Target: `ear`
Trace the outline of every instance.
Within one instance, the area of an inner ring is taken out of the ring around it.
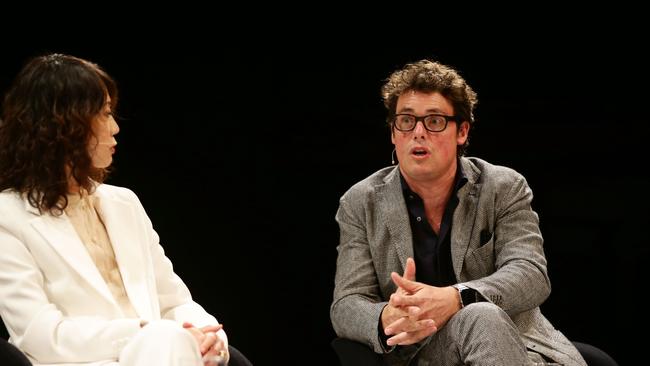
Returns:
[[[457,145],[463,145],[467,140],[470,127],[470,126],[469,122],[465,121],[464,121],[459,125],[457,133]]]
[[[392,127],[391,129],[391,141],[394,146],[395,144],[395,131]]]

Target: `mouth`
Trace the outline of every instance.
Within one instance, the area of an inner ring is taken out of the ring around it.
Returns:
[[[422,158],[426,158],[430,153],[429,149],[426,148],[421,146],[413,147],[410,151],[410,155],[415,158],[418,159]]]

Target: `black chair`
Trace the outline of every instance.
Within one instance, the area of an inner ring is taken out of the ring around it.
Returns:
[[[0,338],[0,365],[7,366],[31,366],[30,362],[24,354],[17,348],[11,344],[7,342],[4,338]]]
[[[230,358],[228,365],[229,366],[252,366],[252,364],[250,360],[238,350],[235,348],[229,345],[228,348],[229,348]]]
[[[358,365],[371,366],[385,366],[385,363],[380,355],[376,353],[370,348],[362,343],[343,338],[336,338],[330,343],[339,359],[341,366],[354,366]]]
[[[331,344],[337,355],[342,366],[356,366],[360,365],[369,366],[386,366],[382,358],[369,347],[361,343],[347,339],[341,338],[335,338]],[[573,342],[576,347],[583,357],[589,366],[618,366],[615,360],[602,350],[594,346],[585,343],[577,342]]]
[[[602,350],[592,345],[586,343],[578,342],[572,342],[578,350],[589,366],[618,366],[617,362],[610,356]]]

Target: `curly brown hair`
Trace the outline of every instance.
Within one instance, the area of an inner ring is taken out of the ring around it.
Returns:
[[[474,123],[473,109],[478,101],[477,95],[456,70],[440,63],[428,60],[423,60],[407,64],[403,69],[393,72],[382,87],[381,92],[384,104],[388,111],[387,122],[391,129],[396,112],[397,99],[406,91],[414,91],[430,93],[438,92],[451,102],[456,116],[459,116],[461,121],[467,121],[471,127]],[[463,145],[458,147],[458,156],[464,155],[469,143],[469,138]]]
[[[66,206],[70,178],[74,179],[81,188],[92,192],[95,182],[104,182],[109,170],[93,167],[88,148],[89,139],[93,138],[92,123],[110,98],[111,109],[115,108],[118,99],[116,83],[108,74],[97,65],[84,59],[62,54],[50,54],[33,58],[22,68],[4,98],[0,124],[0,191],[11,189],[26,195],[30,204],[41,212],[47,211],[55,215],[61,215]]]

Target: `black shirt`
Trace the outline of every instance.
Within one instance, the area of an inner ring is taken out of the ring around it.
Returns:
[[[400,177],[405,201],[407,207],[412,234],[414,253],[414,259],[416,266],[416,281],[439,287],[454,285],[457,281],[453,269],[453,265],[451,257],[451,233],[453,214],[459,202],[457,192],[467,181],[461,163],[457,160],[457,171],[453,191],[445,208],[439,232],[437,235],[430,225],[426,217],[423,200],[414,192],[410,189],[400,171]]]

